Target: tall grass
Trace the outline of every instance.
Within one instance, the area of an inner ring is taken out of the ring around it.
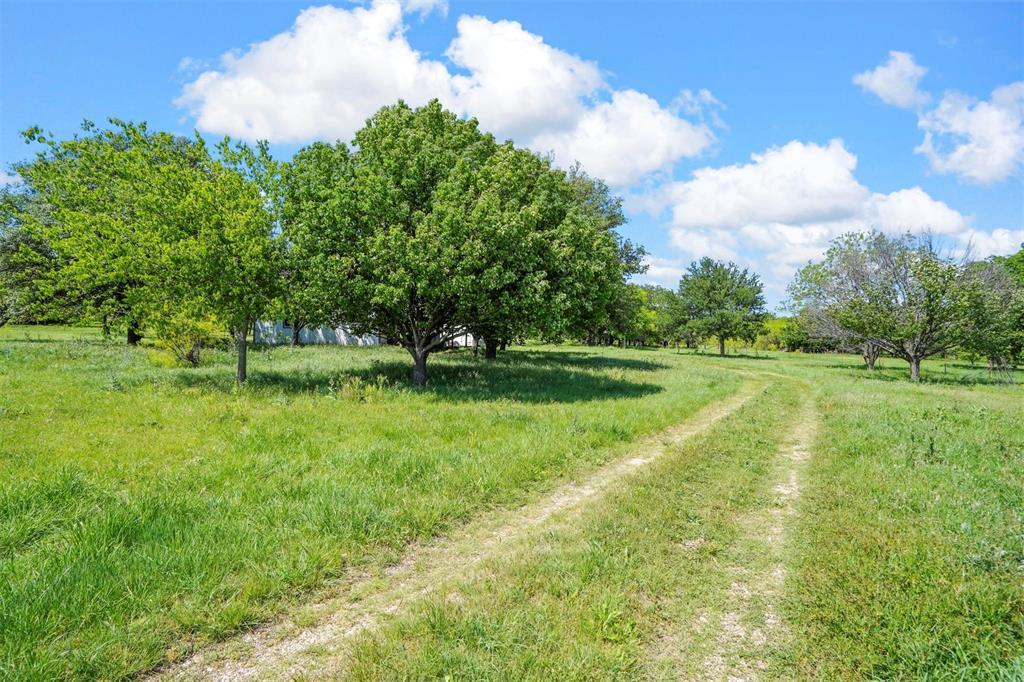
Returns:
[[[363,567],[395,560],[408,543],[444,532],[490,506],[520,503],[573,472],[608,460],[641,435],[660,429],[733,392],[741,382],[726,370],[689,363],[680,355],[570,349],[517,349],[491,365],[465,351],[431,358],[431,387],[422,393],[407,388],[408,356],[395,348],[285,348],[254,354],[248,387],[234,387],[230,355],[210,352],[199,370],[154,367],[144,351],[87,338],[53,343],[13,333],[0,342],[0,664],[1,678],[46,679],[105,679],[125,677],[268,618],[291,601]]]

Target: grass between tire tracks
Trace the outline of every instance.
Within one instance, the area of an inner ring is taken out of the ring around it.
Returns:
[[[354,679],[424,679],[449,675],[475,679],[626,679],[647,675],[672,679],[697,672],[705,653],[714,648],[714,628],[705,627],[726,609],[730,580],[719,564],[739,535],[735,516],[771,502],[768,477],[788,421],[796,412],[796,392],[777,385],[709,430],[685,442],[575,517],[532,537],[513,557],[490,562],[485,578],[465,584],[454,579],[438,596],[427,599],[374,635],[367,633],[354,649],[352,660],[340,670],[312,668],[311,678],[344,672]]]
[[[741,380],[722,369],[689,365],[681,355],[573,349],[522,349],[490,365],[464,351],[431,359],[431,388],[422,393],[405,388],[409,359],[397,348],[312,348],[254,353],[250,387],[233,389],[230,354],[209,353],[205,366],[192,371],[153,367],[145,351],[89,340],[54,342],[13,333],[0,346],[0,664],[0,677],[31,679],[108,679],[126,676],[258,624],[312,598],[324,586],[396,560],[408,545],[448,532],[487,510],[523,503],[577,472],[610,461],[643,435],[655,432],[736,391]]]

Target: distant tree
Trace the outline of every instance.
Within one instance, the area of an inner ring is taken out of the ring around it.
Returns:
[[[58,267],[57,255],[34,226],[50,222],[49,212],[38,196],[28,188],[7,186],[0,191],[0,326],[7,323],[46,322],[61,322],[81,316],[72,310],[73,302],[52,291],[42,291],[35,283],[48,280],[50,272]]]
[[[703,337],[716,336],[719,346],[719,354],[724,356],[726,340],[732,338],[753,339],[761,328],[766,314],[762,285],[757,275],[740,268],[733,263],[723,263],[707,257],[691,264],[682,278],[679,287],[679,295],[688,317],[687,328]]]
[[[815,323],[808,318],[807,311],[803,310],[788,318],[784,319],[779,332],[780,339],[785,350],[790,351],[817,352],[833,351],[839,349],[839,345],[836,339],[819,336],[814,332]]]
[[[1024,283],[1017,279],[1014,272],[1002,261],[992,260],[970,264],[965,271],[958,318],[954,333],[958,347],[969,352],[987,358],[990,369],[1001,370],[1016,364],[1024,351]]]
[[[682,337],[681,329],[684,324],[682,306],[676,293],[664,287],[653,285],[647,285],[643,287],[647,294],[647,308],[651,311],[652,319],[652,340],[662,346],[677,343]]]
[[[1024,244],[1021,244],[1021,249],[1017,252],[1009,256],[993,258],[994,262],[1001,264],[1012,272],[1017,280],[1024,285]]]
[[[610,343],[619,336],[625,305],[635,298],[628,289],[628,281],[632,276],[646,272],[646,249],[620,236],[617,230],[626,222],[621,198],[613,195],[605,182],[587,175],[577,163],[569,170],[567,178],[573,191],[573,204],[577,215],[574,221],[595,228],[599,238],[595,239],[583,231],[562,246],[561,270],[557,276],[559,296],[558,315],[552,318],[553,325],[541,333],[545,338],[559,339],[567,337],[581,338],[592,343]]]
[[[908,362],[912,381],[920,379],[920,364],[923,359],[944,351],[952,345],[963,293],[960,265],[940,255],[930,235],[907,235],[891,237],[875,231],[868,233],[853,233],[841,236],[834,241],[822,263],[811,265],[801,270],[792,289],[796,299],[805,302],[816,318],[819,332],[829,325],[835,328],[828,335],[841,340],[843,333]]]

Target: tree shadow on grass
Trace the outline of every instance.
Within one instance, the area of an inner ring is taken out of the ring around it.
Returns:
[[[425,393],[441,400],[457,402],[470,401],[508,400],[526,403],[564,403],[642,397],[664,391],[663,387],[649,382],[636,382],[602,373],[574,367],[571,362],[539,361],[532,362],[511,357],[490,362],[467,355],[431,359],[428,365],[428,384]],[[358,396],[360,391],[374,390],[368,387],[383,385],[385,390],[411,389],[411,362],[377,361],[368,366],[357,368],[302,367],[289,370],[251,368],[245,390],[270,393],[338,395]],[[200,371],[180,371],[173,374],[171,381],[177,386],[229,392],[234,390],[234,377],[225,367]],[[590,366],[583,362],[583,367],[601,369],[609,367],[598,362]],[[612,364],[611,369],[622,368]]]
[[[755,355],[743,353],[729,353],[723,356],[716,353],[705,353],[691,352],[687,354],[693,357],[697,357],[727,361],[733,359],[741,360],[774,361],[778,359],[776,357],[768,355]]]
[[[523,364],[530,364],[546,367],[562,365],[583,369],[615,369],[635,371],[654,371],[670,368],[668,364],[645,358],[610,357],[606,355],[577,351],[535,351],[515,349],[499,354],[498,362],[513,366]],[[466,351],[458,351],[459,355]]]
[[[930,385],[963,386],[981,385],[998,386],[1018,385],[1022,379],[1020,372],[1004,373],[991,373],[985,368],[976,367],[967,371],[962,367],[954,367],[954,372],[949,372],[923,367],[919,384]],[[911,384],[909,373],[909,364],[904,366],[880,367],[870,371],[864,365],[831,363],[821,366],[826,369],[841,370],[855,378],[886,383],[904,383]]]

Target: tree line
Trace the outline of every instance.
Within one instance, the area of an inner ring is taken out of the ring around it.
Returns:
[[[349,143],[311,143],[286,163],[273,159],[265,142],[252,146],[224,139],[211,147],[198,135],[183,137],[112,118],[106,128],[85,121],[79,134],[62,141],[35,127],[22,134],[37,149],[35,157],[14,167],[23,182],[0,193],[0,325],[8,321],[96,322],[109,334],[120,331],[131,345],[150,335],[184,361],[198,365],[201,348],[229,334],[237,351],[237,380],[246,380],[248,338],[257,319],[289,319],[296,342],[301,328],[327,324],[378,335],[410,352],[414,384],[426,384],[428,357],[467,333],[483,342],[488,359],[511,341],[576,339],[591,344],[695,346],[713,338],[723,356],[729,338],[753,344],[765,335],[765,301],[760,277],[736,265],[703,258],[689,265],[676,290],[628,282],[645,270],[646,251],[618,234],[625,221],[620,198],[577,166],[563,172],[546,157],[498,140],[433,101],[415,110],[401,102],[378,111]],[[823,260],[801,269],[790,288],[791,317],[778,336],[787,349],[859,351],[870,369],[880,353],[906,358],[916,381],[922,358],[952,349],[978,355],[1000,368],[1019,362],[1024,344],[1024,255],[976,262],[941,257],[932,238],[871,233],[845,235],[834,242]]]
[[[812,349],[830,349],[859,352],[870,370],[882,354],[907,361],[911,379],[918,382],[923,359],[950,352],[986,358],[992,370],[1006,370],[1024,360],[1024,247],[1013,256],[972,262],[968,254],[957,259],[942,253],[933,235],[888,235],[875,231],[847,234],[835,239],[822,260],[801,268],[789,288],[791,306],[795,313],[787,332],[793,344],[805,344]]]
[[[77,136],[62,141],[33,127],[23,137],[39,149],[32,160],[14,166],[23,184],[3,194],[3,227],[0,233],[0,323],[7,320],[97,321],[107,333],[121,329],[132,344],[148,332],[173,345],[180,356],[196,363],[204,340],[221,328],[231,335],[238,353],[237,380],[245,381],[247,340],[256,320],[269,316],[288,318],[295,325],[344,324],[357,333],[374,333],[405,348],[411,354],[413,383],[425,385],[428,357],[465,333],[484,339],[488,354],[507,341],[532,336],[549,339],[578,338],[605,326],[629,276],[641,271],[644,252],[616,231],[625,222],[620,203],[604,183],[576,167],[562,172],[546,158],[480,131],[475,119],[462,119],[433,101],[415,110],[402,102],[380,109],[348,144],[316,143],[301,149],[289,163],[274,161],[265,142],[252,147],[226,139],[211,148],[200,136],[182,137],[113,118],[105,128],[86,121]]]

